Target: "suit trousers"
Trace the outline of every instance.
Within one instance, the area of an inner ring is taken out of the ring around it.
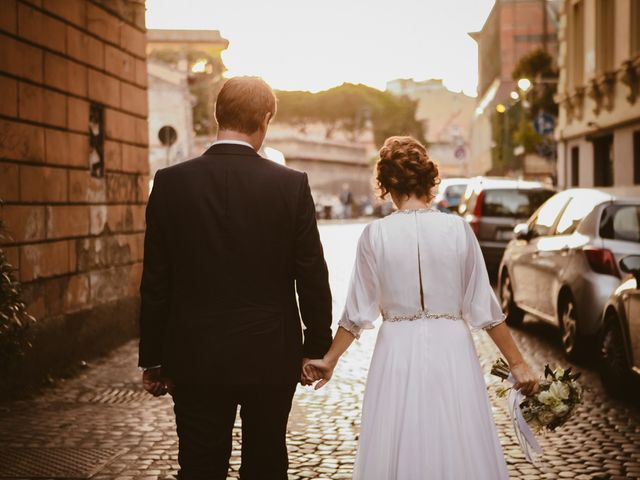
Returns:
[[[242,428],[242,446],[240,476],[242,480],[287,480],[288,458],[286,443],[286,429],[296,384],[278,385],[222,385],[218,386],[188,385],[176,385],[172,392],[179,444],[179,480],[223,480],[227,478],[232,447],[232,432],[239,405]]]

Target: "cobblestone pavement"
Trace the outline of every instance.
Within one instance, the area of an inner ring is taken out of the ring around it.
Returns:
[[[177,444],[170,397],[154,398],[141,392],[136,364],[136,343],[131,342],[88,367],[73,379],[61,381],[35,398],[0,405],[0,452],[9,448],[34,448],[79,447],[86,449],[115,449],[122,452],[91,478],[129,480],[164,478],[174,473],[177,467]],[[640,478],[640,408],[613,400],[604,393],[596,374],[590,368],[578,366],[584,373],[583,382],[589,388],[585,396],[585,404],[575,419],[559,431],[540,438],[545,452],[537,467],[527,464],[517,446],[507,415],[505,400],[496,399],[490,386],[493,408],[512,478],[523,479],[549,479],[562,478],[597,479]],[[361,400],[370,356],[375,340],[375,332],[368,332],[345,354],[330,385],[317,392],[299,387],[289,425],[290,479],[350,479],[357,443]],[[321,229],[331,275],[336,318],[343,303],[357,239],[363,225],[325,225]],[[555,329],[534,321],[529,321],[514,334],[539,372],[545,363],[567,365],[561,354]],[[498,353],[485,333],[474,334],[483,367],[486,372]],[[239,432],[236,428],[231,477],[236,479],[240,453]],[[487,373],[487,382],[493,381]]]

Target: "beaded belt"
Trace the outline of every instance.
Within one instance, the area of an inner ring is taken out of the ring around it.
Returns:
[[[391,315],[387,312],[382,311],[382,316],[384,321],[396,322],[403,321],[414,321],[422,319],[432,319],[443,318],[451,320],[464,320],[460,314],[444,313],[440,313],[432,312],[428,310],[420,310],[414,314],[395,315]]]

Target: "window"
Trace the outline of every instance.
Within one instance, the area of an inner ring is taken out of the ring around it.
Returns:
[[[598,74],[612,70],[614,57],[614,42],[615,0],[598,0],[596,3],[596,67]]]
[[[529,189],[525,190],[511,189],[490,189],[485,190],[484,199],[482,206],[482,216],[500,217],[521,218],[525,219],[530,217],[541,204],[551,196],[553,192],[549,190],[545,190]]]
[[[608,239],[636,242],[640,242],[640,205],[611,205],[604,210],[602,215],[600,227],[600,237]]]
[[[612,134],[593,139],[594,157],[594,186],[613,186],[613,136]]]
[[[465,192],[467,187],[466,184],[453,184],[446,187],[444,191],[444,195],[450,205],[458,205],[462,196]]]
[[[570,87],[574,88],[582,85],[584,76],[584,8],[583,1],[579,1],[574,4],[571,13],[571,20],[570,31],[571,41],[569,45],[570,50],[569,61],[572,62],[569,69],[569,80]]]
[[[632,56],[640,54],[640,0],[630,0],[630,23],[631,21],[630,30],[630,39],[631,43],[630,48]]]
[[[535,236],[545,236],[550,234],[553,225],[569,199],[567,195],[561,193],[552,197],[543,204],[535,215],[532,228]]]
[[[640,184],[640,130],[633,133],[633,155],[634,177],[634,184]]]
[[[592,212],[595,207],[610,198],[603,194],[588,190],[579,191],[573,192],[571,200],[563,212],[557,224],[555,234],[560,235],[567,235],[571,234],[577,229],[581,222],[588,214]]]
[[[571,148],[571,168],[570,172],[571,176],[571,181],[570,186],[579,186],[579,157],[580,159],[579,150],[579,146],[575,146]]]

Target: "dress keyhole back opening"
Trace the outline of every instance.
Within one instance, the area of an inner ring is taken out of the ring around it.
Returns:
[[[418,274],[420,297],[421,310],[425,311],[424,293],[422,277],[421,263],[420,244],[420,240],[418,220],[418,212],[414,212],[415,225],[416,229],[417,254],[418,268]]]

